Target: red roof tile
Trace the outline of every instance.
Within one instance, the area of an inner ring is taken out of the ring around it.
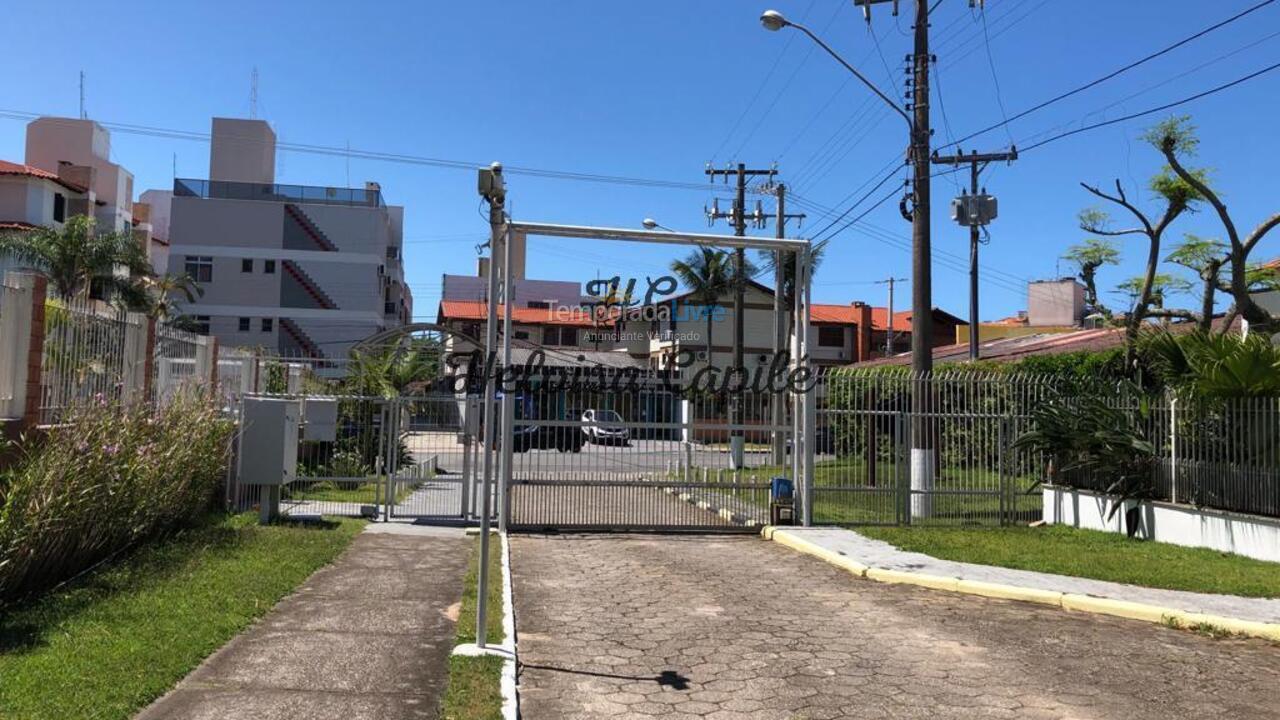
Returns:
[[[26,165],[0,160],[0,175],[28,176],[53,181],[76,192],[85,192],[85,188],[65,180],[50,172]]]
[[[517,308],[512,309],[513,322],[524,324],[549,325],[559,325],[583,327],[593,327],[598,324],[589,311],[575,307],[571,308],[567,307],[545,309],[537,308]],[[468,320],[479,321],[487,319],[487,303],[480,301],[465,301],[449,300],[440,302],[440,320]],[[497,310],[500,318],[504,311],[504,307],[500,305]]]

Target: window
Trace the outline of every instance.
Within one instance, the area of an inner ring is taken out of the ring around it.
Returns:
[[[533,309],[550,309],[552,304],[548,301],[527,301],[527,307]]]
[[[571,327],[546,327],[543,331],[543,344],[549,346],[577,346],[578,342],[577,328]]]
[[[66,215],[66,197],[60,193],[55,193],[53,207],[53,221],[61,223],[65,221]]]
[[[516,340],[528,340],[530,336],[528,331],[515,330],[512,337]]]
[[[274,323],[273,322],[273,318],[263,318],[261,321],[261,332],[272,332]]]
[[[399,248],[395,246],[388,246],[386,250],[386,255],[388,259],[396,259],[399,255]]]
[[[820,326],[818,329],[818,345],[822,347],[843,347],[845,343],[845,339],[844,328],[839,326]]]
[[[184,271],[194,282],[201,283],[207,283],[212,281],[212,272],[213,266],[212,257],[206,256],[185,256]]]
[[[253,273],[253,260],[249,258],[244,258],[246,259],[242,259],[242,273]]]
[[[276,260],[264,260],[263,272],[266,274],[274,274],[276,267]]]
[[[239,317],[239,323],[238,330],[241,332],[249,332],[251,328],[251,319],[247,317]]]
[[[210,316],[198,315],[193,317],[196,334],[207,335],[210,333]]]

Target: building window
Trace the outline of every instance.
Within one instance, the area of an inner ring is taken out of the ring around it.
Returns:
[[[552,304],[548,301],[527,301],[527,307],[533,309],[550,309]]]
[[[577,328],[571,327],[553,327],[544,327],[543,334],[543,344],[549,346],[567,346],[576,347],[578,343],[578,339]]]
[[[66,215],[66,197],[60,193],[55,193],[53,207],[53,221],[61,223],[65,221]]]
[[[273,318],[263,318],[261,321],[261,332],[272,332],[274,324],[273,322]]]
[[[276,269],[276,260],[264,260],[263,271],[266,274],[274,274]]]
[[[242,273],[253,273],[253,260],[249,258],[244,258],[246,259],[242,259]]]
[[[818,345],[822,347],[844,347],[845,339],[844,328],[839,326],[820,326],[818,329]]]
[[[516,340],[528,340],[530,336],[528,331],[516,330],[513,334],[513,338]]]
[[[206,256],[185,256],[184,271],[194,282],[203,283],[207,283],[212,281],[212,272],[213,266],[212,257]]]
[[[239,324],[238,328],[240,332],[249,332],[251,328],[251,319],[247,317],[240,317],[239,320]]]
[[[210,332],[210,316],[201,315],[193,316],[195,331],[196,333],[202,335],[208,335]]]
[[[388,246],[386,250],[386,255],[388,259],[396,259],[399,255],[399,248],[395,246]]]

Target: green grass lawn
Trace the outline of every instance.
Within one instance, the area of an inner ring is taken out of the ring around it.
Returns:
[[[1256,597],[1280,597],[1280,565],[1207,549],[1128,539],[1125,535],[1057,526],[1037,528],[1019,527],[979,529],[957,528],[858,528],[859,533],[888,542],[904,550],[918,552],[944,559],[1126,583],[1148,587]]]
[[[286,488],[286,499],[299,501],[303,500],[335,502],[358,504],[374,504],[379,498],[379,483],[376,479],[351,487],[340,487],[336,482],[327,480],[315,482],[309,481],[305,478],[300,478]],[[404,478],[397,482],[396,503],[402,502],[412,494],[419,482],[427,482],[430,478],[414,479]]]
[[[814,471],[814,522],[819,524],[876,525],[897,523],[904,504],[903,495],[898,489],[897,467],[886,460],[877,466],[875,486],[869,482],[870,474],[862,459],[847,459],[817,461]],[[1034,480],[1024,477],[1006,477],[1003,501],[998,490],[1001,485],[999,476],[994,472],[956,468],[942,468],[934,486],[941,491],[960,491],[953,494],[939,494],[934,497],[933,523],[953,525],[998,523],[1002,507],[1009,516],[1019,520],[1035,520],[1041,517],[1041,493],[1026,494]],[[773,476],[791,476],[790,467],[762,466],[745,469],[738,475],[742,482],[767,483]],[[745,489],[720,491],[764,508],[768,502],[768,492]],[[719,475],[712,469],[708,474],[708,481],[733,482],[732,474],[726,470]],[[696,468],[693,479],[701,482],[702,472]]]
[[[502,701],[500,683],[503,659],[499,657],[470,657],[452,656],[449,665],[449,678],[443,705],[443,717],[447,720],[501,720]],[[495,534],[491,539],[489,558],[489,582],[486,606],[486,634],[488,643],[497,645],[503,638],[503,590],[501,542]],[[479,564],[479,539],[465,578],[464,591],[457,627],[455,644],[475,643]]]
[[[200,662],[260,616],[317,569],[333,560],[362,528],[362,520],[337,520],[320,524],[286,524],[258,527],[252,514],[210,516],[203,524],[145,546],[130,556],[25,605],[0,612],[0,719],[126,719],[168,690]]]

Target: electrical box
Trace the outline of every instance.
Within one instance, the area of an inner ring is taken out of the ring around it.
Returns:
[[[988,224],[998,216],[998,203],[996,197],[986,194],[970,195],[966,194],[953,199],[951,217],[961,226],[983,226]]]
[[[331,442],[336,441],[338,414],[338,400],[329,398],[308,398],[303,405],[303,439],[310,441]]]
[[[272,486],[286,485],[296,478],[301,409],[299,400],[276,398],[245,398],[243,402],[243,429],[240,447],[240,480],[242,484]]]

